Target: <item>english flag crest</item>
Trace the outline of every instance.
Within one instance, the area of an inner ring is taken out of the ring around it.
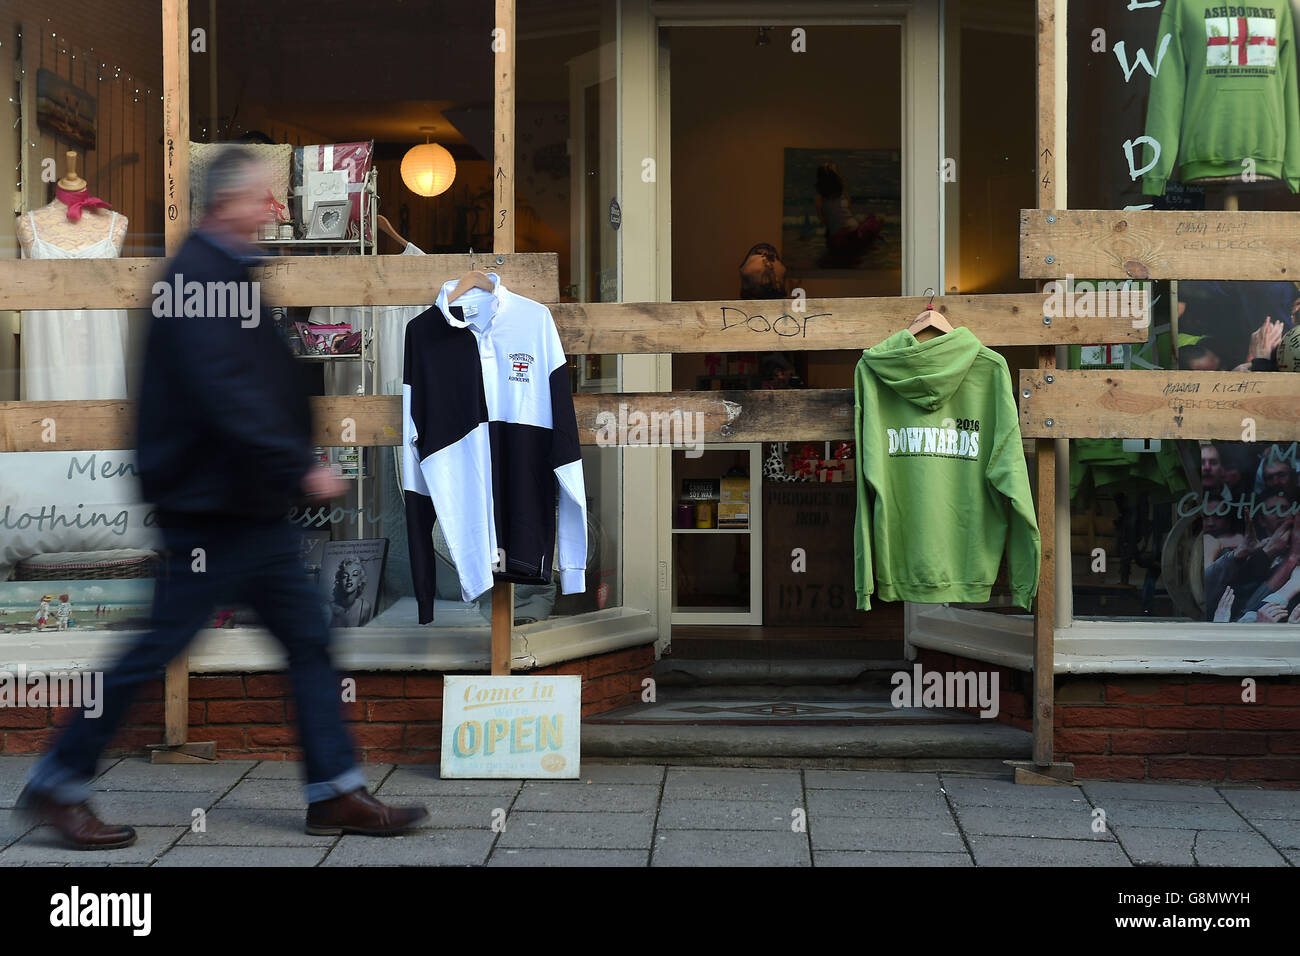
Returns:
[[[511,353],[509,357],[511,362],[511,373],[507,379],[512,382],[526,383],[530,382],[529,370],[534,361],[533,356],[527,353]]]
[[[1206,68],[1221,67],[1248,67],[1275,68],[1277,63],[1277,25],[1275,20],[1263,17],[1210,17],[1205,20],[1207,35]]]

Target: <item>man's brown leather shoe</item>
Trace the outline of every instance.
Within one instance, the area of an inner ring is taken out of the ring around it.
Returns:
[[[379,836],[396,835],[429,816],[425,807],[393,807],[380,802],[363,787],[341,796],[308,804],[305,832],[314,835],[337,835],[345,833]]]
[[[53,827],[69,845],[77,849],[95,850],[120,848],[132,845],[137,837],[135,830],[129,826],[104,824],[94,813],[87,802],[72,804],[58,804],[31,790],[30,784],[20,794],[16,806],[37,822]]]

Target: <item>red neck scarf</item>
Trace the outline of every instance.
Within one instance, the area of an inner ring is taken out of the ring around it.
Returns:
[[[99,198],[91,196],[87,188],[77,191],[70,191],[56,185],[56,198],[67,206],[67,219],[75,222],[80,220],[83,208],[99,208],[112,209],[111,204]]]

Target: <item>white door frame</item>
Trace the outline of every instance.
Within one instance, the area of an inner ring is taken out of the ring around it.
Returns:
[[[943,289],[943,207],[940,178],[944,130],[942,122],[941,0],[905,0],[877,3],[860,0],[808,0],[792,12],[791,3],[768,0],[620,0],[618,29],[619,55],[620,200],[624,212],[620,235],[621,301],[671,301],[670,137],[668,56],[658,28],[666,26],[781,26],[811,28],[820,26],[893,25],[901,28],[903,164],[902,177],[902,213],[905,226],[902,277],[903,295],[918,295],[927,288]],[[659,636],[657,650],[668,646],[671,634],[671,462],[667,450],[631,452],[656,456],[654,468],[624,468],[624,558],[625,604],[654,609]],[[669,390],[672,386],[669,356],[625,356],[622,391]],[[654,160],[654,181],[646,181],[646,159]]]

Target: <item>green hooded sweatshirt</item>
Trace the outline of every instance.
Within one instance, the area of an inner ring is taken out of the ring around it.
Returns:
[[[1254,0],[1248,3],[1225,3],[1214,0],[1166,0],[1153,50],[1147,54],[1155,66],[1147,112],[1146,134],[1161,144],[1157,164],[1143,176],[1143,193],[1162,196],[1179,156],[1178,174],[1183,182],[1212,177],[1240,176],[1247,171],[1242,160],[1254,160],[1256,175],[1285,181],[1293,193],[1300,191],[1300,100],[1297,93],[1297,66],[1290,0]]]
[[[860,466],[856,473],[855,576],[858,609],[869,610],[873,591],[884,601],[903,600],[927,603],[988,601],[1009,534],[1008,559],[1012,596],[1017,606],[1028,609],[1037,590],[1041,550],[1010,373],[1004,358],[982,345],[969,328],[961,327],[921,343],[904,329],[864,353],[855,370],[855,436]]]

